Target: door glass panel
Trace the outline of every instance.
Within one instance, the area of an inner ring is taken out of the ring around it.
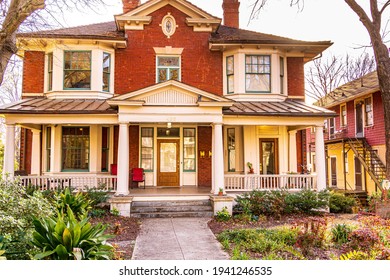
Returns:
[[[161,143],[160,150],[160,172],[176,172],[176,154],[177,152],[176,147],[176,143]]]
[[[275,166],[275,146],[274,142],[264,142],[266,141],[262,142],[262,157],[261,161],[262,167],[262,174],[274,174],[276,173]]]

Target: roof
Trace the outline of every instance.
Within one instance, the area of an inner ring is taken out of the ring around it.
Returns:
[[[285,44],[308,45],[331,45],[331,41],[314,41],[316,42],[297,40],[288,38],[269,34],[252,31],[236,28],[221,25],[217,31],[212,34],[209,41],[212,43],[242,43],[265,44]]]
[[[115,114],[118,112],[110,106],[105,100],[95,99],[49,99],[40,97],[36,98],[23,99],[20,101],[13,103],[4,105],[0,107],[0,113],[35,114]]]
[[[93,24],[74,27],[42,31],[33,32],[25,33],[21,33],[17,34],[17,37],[24,38],[62,38],[71,39],[75,38],[80,39],[90,39],[113,40],[125,40],[124,32],[120,31],[117,31],[116,25],[114,21],[109,22],[99,23]]]
[[[341,104],[365,95],[379,91],[379,83],[376,70],[357,79],[347,83],[337,88],[331,92],[327,94],[322,98],[315,103],[317,105],[322,106],[326,108],[330,108],[336,105]]]
[[[235,102],[231,107],[223,109],[223,114],[226,115],[265,116],[280,116],[303,117],[331,117],[336,116],[336,113],[332,111],[316,106],[307,104],[304,101],[292,99],[288,99],[283,102]]]

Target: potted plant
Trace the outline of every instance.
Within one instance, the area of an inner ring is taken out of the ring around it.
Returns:
[[[218,196],[223,196],[223,188],[219,188]]]
[[[249,172],[247,173],[251,174],[254,174],[254,171],[253,166],[251,162],[247,162],[247,167],[249,168]]]

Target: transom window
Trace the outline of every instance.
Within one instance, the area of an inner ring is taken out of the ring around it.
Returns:
[[[247,55],[245,60],[246,78],[245,76],[246,82],[246,92],[271,92],[271,63],[270,65],[271,60],[269,55]]]
[[[181,80],[180,73],[180,57],[178,56],[158,56],[157,59],[157,82],[159,83],[164,82],[170,80],[175,80],[179,81]]]
[[[90,138],[90,131],[89,127],[62,127],[62,171],[88,171],[89,167],[89,160]]]
[[[91,51],[64,51],[64,89],[91,89]]]

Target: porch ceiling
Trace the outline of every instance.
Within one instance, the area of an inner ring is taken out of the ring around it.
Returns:
[[[288,99],[283,102],[263,102],[265,101],[257,102],[235,102],[231,107],[223,109],[223,115],[230,115],[253,116],[281,116],[304,117],[334,117],[338,115],[330,110],[316,106],[307,104],[300,100]]]

